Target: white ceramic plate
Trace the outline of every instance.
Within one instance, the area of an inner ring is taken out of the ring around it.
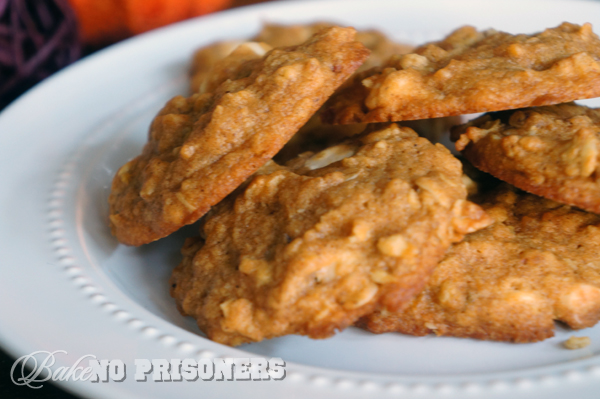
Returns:
[[[343,0],[271,3],[222,13],[169,27],[119,44],[86,59],[49,79],[0,114],[0,339],[3,346],[16,357],[38,350],[66,350],[68,355],[57,356],[56,366],[71,366],[78,357],[91,353],[101,359],[122,359],[128,366],[130,375],[122,383],[65,382],[62,387],[89,397],[125,398],[258,397],[412,397],[477,398],[564,397],[593,398],[600,397],[600,327],[579,333],[592,338],[592,346],[576,351],[564,350],[560,343],[574,333],[559,327],[556,337],[540,343],[519,345],[461,339],[428,337],[418,338],[392,334],[376,336],[351,328],[331,339],[316,341],[300,337],[286,337],[233,349],[203,339],[193,321],[180,316],[168,294],[167,280],[171,269],[179,262],[179,247],[186,236],[195,234],[197,227],[189,227],[165,240],[136,249],[117,245],[106,227],[108,188],[114,171],[142,148],[151,118],[170,96],[186,92],[186,72],[192,50],[215,40],[247,37],[257,32],[262,21],[287,22],[337,21],[361,28],[379,28],[399,40],[416,44],[436,38],[465,23],[515,32],[534,32],[566,20],[577,23],[589,21],[600,27],[600,3],[569,1],[446,1]],[[282,357],[287,363],[287,377],[281,382],[134,382],[133,358],[244,357]]]

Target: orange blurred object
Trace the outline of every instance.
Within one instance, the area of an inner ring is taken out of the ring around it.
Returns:
[[[77,15],[81,33],[84,43],[94,45],[103,45],[123,39],[127,37],[182,20],[220,10],[230,5],[231,0],[69,0]]]

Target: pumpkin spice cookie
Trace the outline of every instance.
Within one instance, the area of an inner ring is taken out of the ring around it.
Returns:
[[[425,289],[401,313],[383,309],[363,318],[359,324],[376,333],[395,331],[420,336],[430,334],[516,342],[534,342],[554,336],[554,320],[559,320],[576,329],[592,327],[600,318],[600,220],[599,216],[520,191],[504,183],[496,190],[482,197],[482,206],[494,220],[494,224],[483,230],[467,235],[463,241],[453,245],[435,270]]]
[[[188,98],[176,97],[167,103],[151,124],[148,141],[142,154],[119,169],[113,181],[110,197],[110,223],[113,234],[124,244],[139,245],[159,239],[198,219],[277,153],[295,132],[304,124],[333,92],[367,58],[369,51],[355,39],[355,30],[335,27],[320,32],[302,45],[271,50],[262,58],[248,61],[253,66],[240,68],[243,73],[235,79],[227,79],[213,93],[195,94]]]
[[[453,130],[452,135],[458,150],[478,168],[529,192],[582,208],[600,214],[600,111],[571,103],[487,114]]]
[[[313,338],[325,338],[346,327],[381,304],[393,309],[400,308],[422,289],[427,278],[450,244],[459,240],[466,234],[488,225],[489,217],[477,206],[467,201],[460,162],[443,146],[432,144],[409,129],[393,125],[379,131],[362,134],[357,138],[316,154],[306,153],[288,163],[286,167],[269,166],[268,170],[261,169],[248,185],[218,204],[205,219],[201,238],[187,240],[182,252],[184,259],[174,271],[171,280],[171,292],[181,312],[196,319],[200,328],[211,340],[230,345],[237,345],[289,334],[307,335]]]
[[[533,35],[515,35],[491,30],[480,32],[469,26],[460,28],[441,41],[424,45],[416,49],[413,53],[392,57],[384,67],[373,69],[357,76],[353,83],[330,99],[323,117],[326,122],[344,124],[352,123],[397,121],[430,118],[561,103],[580,99],[600,96],[600,39],[593,33],[590,23],[580,26],[564,22],[561,26]]]

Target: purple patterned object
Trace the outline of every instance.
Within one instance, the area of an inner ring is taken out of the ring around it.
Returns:
[[[78,34],[76,17],[67,0],[0,0],[0,110],[19,95],[41,80],[78,59],[81,52],[81,47]]]

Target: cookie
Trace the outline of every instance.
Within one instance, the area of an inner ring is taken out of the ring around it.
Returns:
[[[460,162],[443,146],[432,144],[409,129],[393,125],[315,154],[305,153],[282,167],[272,164],[258,172],[245,187],[221,202],[205,217],[201,238],[187,240],[182,252],[184,259],[175,269],[171,278],[171,292],[182,314],[192,316],[210,339],[228,345],[237,345],[289,334],[306,335],[313,338],[325,338],[346,327],[381,304],[393,309],[400,308],[423,288],[427,278],[450,244],[460,240],[464,234],[489,225],[489,218],[479,207],[467,201]]]
[[[120,242],[130,245],[139,245],[159,239],[187,224],[193,223],[277,153],[295,132],[306,122],[332,93],[367,58],[369,51],[355,39],[355,31],[350,28],[330,28],[319,33],[300,46],[274,49],[261,58],[249,61],[253,66],[240,68],[245,73],[235,79],[226,80],[213,93],[195,94],[188,98],[176,97],[167,103],[151,124],[148,141],[141,155],[121,167],[114,178],[109,199],[111,230]]]
[[[482,206],[495,221],[486,229],[467,235],[463,241],[452,246],[443,260],[437,267],[426,287],[403,311],[397,312],[381,309],[362,319],[359,324],[376,333],[395,331],[420,336],[432,333],[439,335],[517,342],[534,342],[554,336],[554,320],[559,320],[576,329],[591,327],[600,319],[600,222],[599,216],[520,191],[504,183],[497,190],[484,196]]]
[[[571,103],[487,114],[453,130],[452,135],[458,150],[478,168],[529,192],[600,214],[600,111]]]
[[[315,24],[300,25],[265,24],[259,34],[251,39],[255,42],[241,42],[237,41],[219,42],[201,49],[195,54],[192,70],[191,88],[193,92],[209,92],[216,86],[229,78],[235,77],[240,66],[250,59],[259,58],[270,46],[277,47],[296,45],[306,40],[312,35],[321,30],[335,25],[330,23],[320,22]],[[320,110],[297,132],[274,158],[277,162],[284,163],[305,151],[321,151],[365,130],[365,125],[342,125],[338,126],[321,123]],[[394,42],[382,33],[375,30],[357,31],[356,39],[372,51],[370,55],[357,71],[379,65],[393,54],[402,54],[411,50],[412,46]],[[433,122],[425,121],[410,127],[419,133],[423,132],[428,137],[438,137],[447,130],[442,118]]]
[[[229,55],[239,46],[244,45],[244,41],[231,41],[215,42],[196,51],[194,55],[191,70],[191,92],[198,92],[210,91],[205,88],[205,81],[215,74],[224,69],[222,65],[215,65]],[[295,25],[265,24],[258,35],[248,40],[255,42],[260,42],[261,46],[266,44],[272,47],[284,47],[297,45],[302,43],[321,30],[335,25],[331,23],[320,22],[306,25]],[[374,30],[362,30],[357,32],[356,39],[371,50],[371,54],[358,70],[364,70],[381,64],[391,56],[395,54],[403,54],[409,52],[413,47],[409,45],[394,42],[381,32]],[[246,49],[239,55],[252,57],[252,50],[258,53],[262,51],[253,44],[250,49]]]
[[[465,26],[455,31],[443,40],[421,46],[409,54],[392,57],[384,67],[373,69],[357,76],[353,83],[330,100],[323,117],[326,122],[339,124],[412,120],[553,104],[600,96],[600,39],[593,33],[590,23],[580,26],[564,22],[561,26],[533,35],[515,35],[491,30],[480,32],[473,27]]]
[[[269,23],[265,24],[257,36],[252,39],[255,41],[264,42],[274,47],[295,45],[304,41],[313,34],[326,27],[334,26],[336,24],[325,22],[318,22],[318,23],[303,25],[288,25]],[[397,54],[405,54],[412,50],[413,46],[407,44],[395,42],[389,38],[382,32],[372,29],[358,30],[356,39],[368,48],[371,52],[370,56],[359,69],[359,71],[381,65],[391,56]]]
[[[306,151],[320,151],[326,148],[340,143],[345,140],[365,130],[365,124],[345,125],[322,124],[319,110],[293,137],[274,158],[277,162],[284,163]],[[391,56],[397,54],[403,54],[409,52],[413,47],[409,45],[392,41],[384,34],[376,30],[358,30],[357,39],[371,51],[370,56],[356,72],[380,65]],[[264,25],[261,31],[253,40],[267,43],[273,46],[291,45],[303,41],[307,37],[325,27],[334,25],[332,23],[321,22],[307,25],[285,25],[268,23]],[[427,121],[420,121],[409,127],[428,138],[439,138],[443,133],[448,131],[448,123],[442,119]],[[460,122],[451,125],[459,124]]]

